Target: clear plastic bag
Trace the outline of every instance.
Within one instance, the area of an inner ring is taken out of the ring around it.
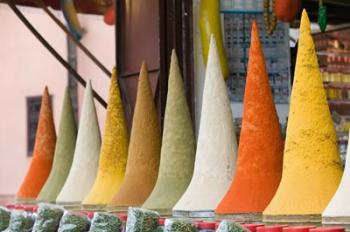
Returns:
[[[89,218],[88,220],[87,216],[78,214],[77,213],[69,212],[66,211],[61,219],[60,224],[58,231],[59,232],[85,232],[89,230],[90,225]]]
[[[28,214],[28,213],[23,211],[13,210],[11,213],[11,217],[8,228],[4,231],[9,232],[28,232],[32,231],[33,226],[35,219],[32,214]]]
[[[40,204],[39,207],[37,214],[37,218],[34,224],[33,231],[34,232],[55,232],[58,230],[60,221],[63,215],[64,211],[62,207],[54,205],[48,204]]]
[[[7,208],[0,206],[0,231],[2,231],[8,228],[11,216],[11,213]]]
[[[126,232],[155,232],[158,227],[159,214],[157,212],[149,210],[137,208],[134,208],[130,207],[128,211],[128,218],[126,228]]]
[[[184,219],[166,219],[165,222],[164,232],[195,232],[197,231],[196,226],[190,221],[192,220]]]
[[[91,222],[91,226],[89,232],[117,232],[121,230],[121,224],[122,224],[121,220],[117,217],[111,214],[107,213],[102,213],[98,212],[96,213],[95,213],[93,218]]]
[[[226,220],[223,220],[219,225],[219,226],[216,231],[217,232],[248,232],[250,231],[244,228],[240,225],[237,223]]]

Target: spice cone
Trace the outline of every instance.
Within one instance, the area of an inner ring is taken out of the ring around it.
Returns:
[[[235,176],[229,191],[216,209],[216,213],[223,214],[228,214],[261,213],[267,206],[273,197],[278,187],[282,174],[282,170],[283,146],[280,126],[270,86],[262,49],[260,44],[258,27],[255,20],[252,25],[251,42],[246,85],[245,89],[243,119],[238,152],[238,156]]]
[[[116,69],[113,69],[109,93],[109,97],[106,120],[105,127],[105,131],[102,143],[98,172],[96,180],[90,192],[83,202],[84,205],[105,205],[111,202],[112,198],[118,191],[124,177],[126,165],[128,148],[128,134],[120,92],[117,79]]]
[[[194,173],[191,182],[184,194],[172,210],[177,214],[181,214],[187,212],[203,212],[212,214],[218,204],[228,190],[231,183],[235,170],[235,163],[237,151],[237,146],[230,103],[224,79],[223,80],[215,39],[212,35],[210,45],[208,63],[206,73],[203,96],[203,101],[195,164]]]
[[[26,202],[35,201],[35,200],[46,181],[50,173],[52,165],[53,160],[56,141],[56,136],[54,123],[53,116],[49,94],[47,86],[43,93],[37,129],[36,134],[32,160],[30,166],[17,194],[17,201]]]
[[[81,202],[90,190],[95,180],[97,174],[99,154],[101,142],[100,134],[96,111],[92,91],[91,82],[89,81],[86,87],[79,125],[76,145],[72,165],[66,181],[56,200],[57,203],[65,205],[73,205],[80,204]]]
[[[194,165],[195,153],[195,143],[193,127],[183,84],[176,54],[173,49],[171,60],[168,88],[167,102],[166,104],[161,155],[159,175],[154,189],[152,193],[143,206],[143,207],[155,210],[163,214],[169,214],[176,203],[185,191],[191,180]]]
[[[150,194],[153,189],[157,179],[159,166],[160,152],[161,144],[159,123],[153,97],[146,64],[143,63],[142,66],[139,79],[137,97],[134,114],[130,140],[128,157],[126,171],[124,179],[119,191],[111,202],[111,207],[139,206],[143,204]]]
[[[285,220],[286,218],[290,221],[304,222],[304,220],[311,220],[320,221],[321,214],[333,196],[339,184],[342,174],[342,169],[337,144],[336,132],[333,124],[319,70],[314,44],[311,36],[310,23],[306,12],[304,9],[302,16],[300,27],[300,35],[294,82],[291,98],[291,102],[288,122],[284,155],[284,159],[282,179],[278,189],[272,201],[264,212],[264,220],[269,221]]]
[[[336,225],[342,224],[348,228],[350,227],[350,198],[349,200],[350,192],[350,140],[349,140],[347,148],[346,160],[345,165],[344,173],[339,186],[336,192],[333,197],[324,211],[322,215],[322,223],[325,224],[338,224]],[[350,139],[350,133],[349,136]]]
[[[74,112],[69,92],[68,87],[65,90],[65,92],[60,122],[60,126],[58,134],[54,157],[53,166],[49,176],[36,201],[49,202],[55,202],[55,201],[65,182],[70,170],[73,158],[76,140],[77,130],[76,124],[74,116]]]

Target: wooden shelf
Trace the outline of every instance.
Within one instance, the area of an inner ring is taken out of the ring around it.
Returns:
[[[324,87],[327,88],[337,88],[346,89],[350,89],[350,83],[344,82],[324,82]]]
[[[350,115],[350,100],[328,100],[328,103],[331,111],[335,111],[340,114],[343,115]]]

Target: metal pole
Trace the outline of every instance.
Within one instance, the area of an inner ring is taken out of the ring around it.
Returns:
[[[86,81],[78,74],[76,70],[69,65],[60,55],[43,37],[31,24],[16,6],[13,0],[6,0],[9,6],[18,17],[23,23],[33,34],[43,45],[67,70],[75,77],[75,79],[85,87],[86,85]],[[107,107],[107,103],[102,99],[100,95],[98,95],[93,89],[93,94],[95,98],[102,106],[106,108]]]

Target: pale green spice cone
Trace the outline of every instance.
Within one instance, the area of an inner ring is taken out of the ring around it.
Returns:
[[[73,158],[76,140],[77,132],[77,128],[74,116],[74,112],[68,88],[66,88],[63,103],[59,130],[55,149],[53,165],[52,169],[48,178],[37,199],[37,201],[46,202],[53,202],[55,201],[65,182],[70,170]]]
[[[187,102],[183,83],[175,51],[173,50],[172,54],[168,87],[167,103],[166,105],[164,127],[161,154],[160,169],[155,188],[143,206],[146,208],[159,210],[163,215],[170,211],[185,191],[191,180],[193,172],[195,156],[195,141],[192,122]]]
[[[91,83],[89,80],[86,87],[79,124],[78,132],[72,165],[65,183],[56,200],[56,203],[75,207],[81,203],[90,190],[96,178],[101,143],[101,139],[97,116]]]

